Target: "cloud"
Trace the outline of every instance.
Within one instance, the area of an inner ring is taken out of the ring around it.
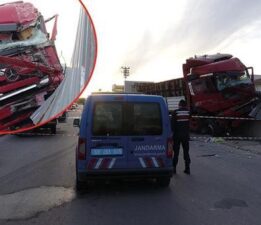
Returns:
[[[178,26],[172,27],[167,31],[161,41],[163,49],[174,44],[181,46],[180,47],[178,52],[192,55],[198,53],[198,51],[202,52],[207,51],[230,37],[233,33],[252,22],[261,18],[260,9],[261,11],[261,1],[257,0],[252,0],[248,1],[242,0],[232,0],[228,1],[224,0],[214,0],[210,1],[202,0],[194,1],[189,4],[183,16],[182,22]]]
[[[165,0],[145,1],[132,0],[120,1],[94,1],[89,0],[89,4],[94,6],[91,11],[94,16],[94,21],[97,25],[97,31],[99,42],[98,63],[95,72],[104,79],[108,77],[116,83],[123,80],[120,68],[122,66],[131,66],[131,78],[146,80],[150,80],[154,77],[160,77],[161,80],[171,79],[175,76],[182,76],[182,63],[187,58],[195,55],[222,52],[233,54],[243,60],[248,59],[248,64],[258,67],[251,62],[256,62],[260,57],[253,56],[259,51],[258,37],[260,38],[261,23],[257,23],[261,18],[261,0],[199,0],[195,1],[189,0]],[[255,40],[255,46],[251,44],[251,40]],[[248,29],[254,24],[254,29]]]
[[[129,50],[126,55],[122,62],[123,67],[124,66],[126,65],[131,67],[131,72],[134,73],[141,67],[145,65],[147,61],[151,60],[152,59],[155,53],[154,51],[150,51],[153,49],[151,47],[153,46],[151,36],[149,32],[145,32],[141,39],[136,45],[135,48]]]
[[[143,37],[137,42],[135,47],[129,50],[125,57],[122,61],[122,65],[127,65],[131,67],[131,73],[135,73],[151,61],[156,57],[171,49],[173,52],[173,57],[184,58],[192,56],[196,54],[204,54],[210,51],[223,42],[230,39],[231,36],[243,27],[247,26],[254,21],[261,19],[261,14],[259,13],[261,9],[261,1],[257,0],[252,0],[248,1],[242,0],[212,0],[210,1],[202,0],[187,2],[186,7],[181,18],[175,18],[175,4],[172,4],[173,10],[173,21],[170,21],[166,31],[160,34],[156,34],[153,32],[144,31]],[[158,16],[162,16],[162,12],[159,12]],[[177,19],[180,22],[177,24]]]

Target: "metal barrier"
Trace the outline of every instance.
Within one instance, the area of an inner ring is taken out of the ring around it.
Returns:
[[[196,115],[190,117],[194,118],[198,118],[213,119],[220,119],[235,120],[246,120],[257,121],[261,121],[261,120],[260,120],[253,118],[237,117],[225,117],[209,116],[194,116]]]
[[[243,140],[254,141],[258,141],[260,140],[261,142],[261,137],[235,137],[237,136],[233,137],[217,137],[201,136],[191,136],[190,139],[193,140],[202,139],[200,140],[207,139],[211,139],[216,140],[220,139],[227,140]]]

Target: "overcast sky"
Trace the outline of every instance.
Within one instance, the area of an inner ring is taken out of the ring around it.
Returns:
[[[123,77],[120,70],[120,66],[130,66],[131,68],[129,80],[152,81],[162,81],[182,76],[182,65],[188,57],[201,54],[228,53],[238,57],[248,66],[253,66],[257,75],[261,73],[261,0],[149,0],[83,0],[92,17],[96,29],[98,42],[98,57],[95,71],[89,87],[89,91],[101,89],[104,91],[111,90],[112,83],[123,84]],[[63,53],[68,65],[72,52],[77,25],[80,4],[78,0],[27,0],[33,2],[46,18],[56,13],[60,14],[58,25],[58,34],[56,43],[59,55]],[[10,0],[0,0],[0,4],[10,2]]]
[[[202,54],[229,53],[240,58],[247,66],[253,66],[257,75],[261,73],[261,0],[255,0],[154,0],[83,0],[91,15],[94,22],[97,33],[98,43],[98,56],[96,68],[91,83],[90,88],[95,89],[110,90],[113,83],[123,84],[123,79],[120,70],[121,66],[130,66],[131,68],[129,80],[159,81],[176,78],[182,76],[182,63],[189,57]]]

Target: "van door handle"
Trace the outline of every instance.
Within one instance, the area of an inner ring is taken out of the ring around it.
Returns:
[[[139,137],[135,137],[130,140],[134,141],[144,141],[144,138]]]

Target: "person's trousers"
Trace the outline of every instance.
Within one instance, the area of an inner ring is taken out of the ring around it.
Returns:
[[[189,167],[191,160],[190,161],[189,150],[189,138],[175,138],[173,139],[174,143],[173,148],[174,154],[173,163],[173,167],[176,168],[176,166],[178,163],[179,154],[180,150],[180,145],[182,145],[183,151],[183,155],[185,163],[185,166],[186,168]]]

